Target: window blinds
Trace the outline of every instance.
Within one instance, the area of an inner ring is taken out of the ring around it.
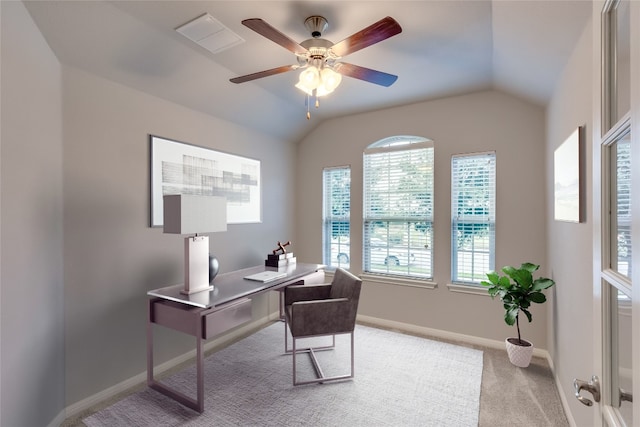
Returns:
[[[614,165],[615,177],[615,191],[612,191],[613,198],[612,202],[615,208],[612,220],[612,236],[618,236],[612,243],[612,268],[627,277],[631,277],[631,235],[632,231],[631,224],[631,146],[630,135],[625,135],[627,136],[615,143],[614,147],[615,151]]]
[[[381,273],[428,278],[432,278],[432,230],[433,208],[433,144],[429,141],[422,140],[418,142],[401,144],[398,140],[385,146],[378,146],[365,152],[363,159],[364,169],[363,209],[364,221],[364,269],[368,272]]]
[[[485,274],[489,271],[494,269],[495,247],[495,185],[496,175],[495,152],[468,155],[452,156],[451,172],[452,176],[451,181],[452,193],[451,197],[452,233],[452,281],[466,283],[477,283],[486,278]]]
[[[350,253],[350,167],[339,167],[337,168],[327,168],[323,170],[323,263],[330,267],[349,267]]]
[[[365,218],[372,219],[428,220],[432,221],[433,199],[433,148],[422,148],[388,152],[365,154],[364,159],[364,200]]]

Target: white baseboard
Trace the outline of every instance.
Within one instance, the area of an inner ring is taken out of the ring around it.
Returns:
[[[577,427],[577,425],[570,409],[567,399],[567,395],[564,390],[557,374],[553,368],[552,369],[554,378],[562,404],[566,416],[569,424],[572,427]]]
[[[488,339],[394,321],[363,315],[358,315],[357,320],[365,323],[389,329],[396,329],[400,331],[421,334],[443,339],[498,349],[505,349],[504,341]],[[54,427],[60,425],[66,418],[74,416],[91,407],[120,393],[145,382],[146,378],[146,371],[139,374],[69,406],[50,423],[48,427]],[[266,324],[279,319],[279,312],[274,312],[265,317],[249,323],[237,329],[231,333],[220,337],[206,343],[204,347],[205,351],[224,345],[253,330],[260,328]],[[567,419],[572,427],[577,427],[570,411],[566,396],[555,371],[553,362],[547,350],[535,348],[534,356],[543,357],[547,360],[551,369]],[[196,356],[195,349],[154,367],[154,374],[161,374]]]
[[[66,414],[65,410],[63,410],[46,426],[49,427],[58,427],[64,422],[66,418]]]
[[[438,338],[456,341],[498,349],[505,349],[505,342],[491,339],[483,338],[462,334],[420,326],[362,315],[358,315],[356,320],[375,325],[392,329],[397,329],[401,331],[409,332],[432,336]],[[533,356],[543,357],[549,359],[547,350],[534,348]]]
[[[74,416],[91,407],[133,387],[146,382],[147,378],[146,369],[145,371],[91,396],[73,404],[65,408],[62,420]],[[228,334],[219,337],[209,342],[205,343],[204,350],[207,351],[228,343],[252,331],[261,327],[270,322],[272,315],[251,322],[239,328]],[[195,358],[196,354],[196,349],[190,351],[154,367],[154,375],[158,375],[190,359]],[[52,425],[60,425],[61,422],[56,424],[52,421]]]

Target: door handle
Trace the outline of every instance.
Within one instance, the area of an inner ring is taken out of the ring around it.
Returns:
[[[620,388],[619,391],[620,395],[620,399],[621,403],[623,401],[633,402],[633,400],[632,393],[628,392],[623,389]]]
[[[574,379],[574,383],[575,397],[582,403],[587,406],[591,406],[594,404],[591,400],[580,395],[581,390],[586,390],[592,394],[593,398],[596,402],[600,402],[600,388],[599,381],[598,377],[594,375],[589,382],[577,379]]]

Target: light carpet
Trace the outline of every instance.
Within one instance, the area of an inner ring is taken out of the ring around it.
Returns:
[[[207,357],[205,361],[205,411],[201,415],[149,388],[129,396],[83,420],[88,427],[147,426],[293,426],[297,425],[320,426],[477,426],[483,363],[482,351],[404,334],[358,325],[355,332],[355,379],[346,381],[293,387],[291,355],[284,354],[284,323],[275,323],[238,342]],[[349,335],[336,336],[336,349],[316,353],[326,376],[349,373]],[[163,382],[191,396],[195,396],[195,365],[166,378]],[[314,372],[307,354],[298,356],[298,379],[312,379]],[[316,345],[330,343],[330,338],[315,338]]]

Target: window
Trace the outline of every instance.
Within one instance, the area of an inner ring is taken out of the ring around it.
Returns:
[[[364,170],[363,231],[363,266],[365,272],[385,274],[424,279],[433,277],[432,265],[433,179],[433,165],[434,153],[433,142],[425,138],[412,136],[395,136],[372,143],[365,151],[363,157]]]
[[[495,259],[495,180],[496,173],[495,152],[469,155],[452,156],[452,205],[451,209],[452,221],[452,282],[457,283],[477,284],[486,278],[486,273],[494,269]]]
[[[337,167],[335,168],[327,168],[323,170],[323,263],[330,268],[344,267],[349,269],[350,259],[350,167]]]
[[[611,167],[612,173],[610,211],[611,237],[612,235],[610,263],[612,269],[631,279],[631,243],[632,239],[631,216],[631,134],[627,132],[623,135],[610,146],[612,163]]]

